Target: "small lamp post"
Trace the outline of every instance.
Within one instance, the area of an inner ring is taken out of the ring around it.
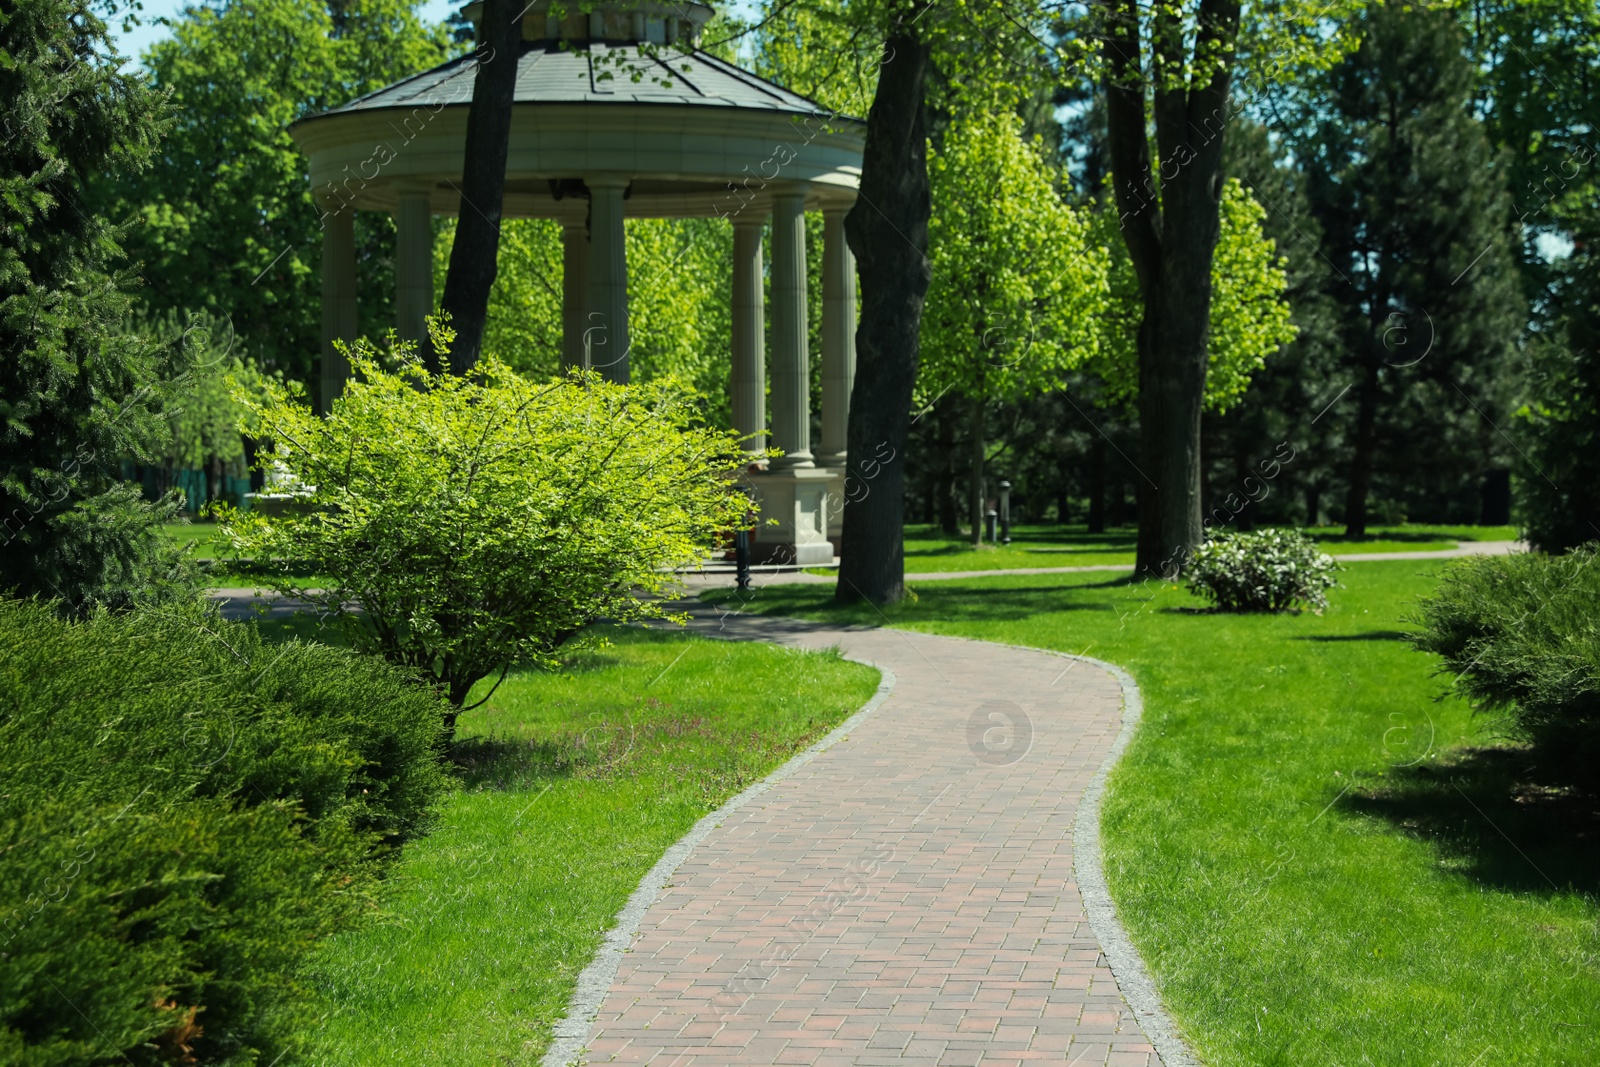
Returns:
[[[999,482],[999,502],[1000,544],[1007,545],[1011,542],[1010,531],[1010,516],[1009,509],[1011,484],[1007,479]]]
[[[734,540],[736,571],[736,589],[742,592],[750,590],[750,539],[755,517],[753,506],[748,504],[741,525],[735,532]],[[748,491],[741,490],[741,492],[751,504]]]

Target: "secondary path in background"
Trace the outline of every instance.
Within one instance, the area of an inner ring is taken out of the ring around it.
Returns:
[[[1526,542],[1486,542],[1458,541],[1456,549],[1343,554],[1332,557],[1338,562],[1386,561],[1447,559],[1479,555],[1502,555],[1527,550]],[[909,585],[929,581],[946,581],[1012,575],[1021,576],[1095,572],[1130,571],[1133,564],[1103,564],[1059,567],[1033,567],[941,572],[908,572],[905,577]],[[833,573],[812,573],[792,568],[758,568],[753,568],[753,584],[833,584],[838,580]],[[731,565],[719,565],[715,569],[685,575],[686,588],[694,592],[710,588],[723,588],[730,584]]]
[[[884,629],[825,627],[780,619],[729,615],[695,604],[693,628],[710,636],[840,650],[893,672],[894,691],[843,738],[730,814],[694,846],[658,898],[643,911],[636,938],[618,963],[590,1029],[581,1011],[557,1031],[567,1039],[545,1061],[569,1063],[568,1051],[587,1046],[586,1062],[706,1067],[725,1064],[1154,1065],[1161,1062],[1141,1026],[1166,1034],[1159,1014],[1135,1015],[1089,923],[1074,867],[1074,820],[1081,800],[1122,729],[1124,692],[1117,677],[1091,662],[993,644]],[[1148,1013],[1154,999],[1138,984],[1130,995]],[[1138,972],[1112,950],[1129,982],[1140,983]]]

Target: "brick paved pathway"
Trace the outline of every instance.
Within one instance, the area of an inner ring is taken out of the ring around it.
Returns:
[[[644,918],[603,1000],[587,1041],[588,1062],[708,1067],[719,1064],[1154,1065],[1159,1062],[1102,955],[1075,883],[1072,838],[1076,807],[1120,730],[1122,694],[1117,679],[1092,664],[1002,646],[880,629],[825,629],[773,619],[734,617],[721,622],[704,608],[694,624],[704,632],[809,647],[841,646],[846,654],[887,667],[897,677],[893,694],[841,741],[732,814],[693,849]]]

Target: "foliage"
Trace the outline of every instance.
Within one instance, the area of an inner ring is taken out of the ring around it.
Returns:
[[[1270,529],[1260,531],[1217,535],[1195,550],[1183,573],[1191,592],[1212,602],[1218,610],[1228,612],[1284,612],[1304,604],[1319,612],[1327,606],[1326,590],[1338,584],[1333,575],[1338,567],[1331,556],[1319,551],[1315,542],[1296,530]]]
[[[1309,198],[1326,238],[1323,251],[1344,283],[1329,290],[1339,309],[1344,360],[1355,381],[1347,402],[1328,416],[1346,419],[1351,448],[1345,522],[1360,534],[1374,488],[1428,478],[1474,489],[1487,469],[1506,462],[1504,440],[1496,430],[1512,409],[1507,369],[1527,316],[1511,251],[1517,243],[1504,188],[1505,171],[1472,107],[1474,71],[1462,52],[1461,34],[1448,11],[1377,4],[1357,23],[1361,47],[1313,85],[1305,106],[1315,120],[1294,149],[1311,177]]]
[[[0,18],[0,91],[7,105],[0,141],[0,503],[4,535],[0,553],[0,590],[58,598],[62,610],[72,612],[186,595],[191,571],[158,531],[176,513],[175,501],[147,504],[119,480],[123,457],[144,454],[164,434],[164,383],[181,371],[181,362],[143,333],[125,330],[132,276],[117,269],[123,231],[82,205],[84,183],[98,173],[132,174],[148,165],[165,131],[165,103],[139,74],[122,70],[111,52],[104,25],[84,2],[56,0],[30,4]]]
[[[709,420],[715,425],[730,425],[727,361],[730,341],[731,234],[728,225],[716,219],[630,219],[626,225],[630,318],[630,375],[641,381],[668,376],[688,382],[707,398]],[[551,220],[513,219],[502,222],[497,273],[489,301],[484,345],[518,373],[542,379],[560,373],[562,345],[562,286],[563,256],[561,227]],[[454,230],[454,220],[441,220],[441,239],[434,242],[436,298],[442,291]],[[820,264],[820,256],[809,256],[808,263]]]
[[[1276,242],[1262,233],[1267,212],[1234,176],[1225,181],[1219,212],[1220,228],[1211,268],[1212,292],[1205,397],[1205,410],[1221,414],[1239,402],[1249,387],[1252,376],[1297,335],[1290,305],[1285,299],[1287,259],[1276,254]],[[1108,209],[1092,213],[1095,240],[1110,251],[1109,282],[1111,296],[1105,317],[1100,353],[1090,364],[1105,383],[1108,402],[1130,402],[1139,394],[1137,338],[1144,309],[1132,260],[1121,238],[1116,214]]]
[[[0,606],[0,883],[7,887],[0,980],[0,1056],[6,1063],[262,1064],[286,1053],[309,1021],[298,970],[315,943],[371,906],[378,856],[417,832],[445,780],[437,760],[437,701],[383,664],[316,644],[263,645],[253,626],[227,623],[199,604],[63,623],[44,602],[4,600]]]
[[[1527,539],[1539,550],[1559,553],[1600,537],[1600,275],[1593,245],[1586,238],[1581,251],[1568,258],[1572,279],[1561,298],[1556,328],[1530,345],[1529,401],[1518,412],[1520,446],[1516,499]],[[1584,238],[1600,230],[1599,211],[1586,229],[1579,232]]]
[[[1424,630],[1410,639],[1415,647],[1442,656],[1441,673],[1452,675],[1454,687],[1481,711],[1505,713],[1502,722],[1510,735],[1532,742],[1543,761],[1575,770],[1588,790],[1600,790],[1600,620],[1595,613],[1600,599],[1600,543],[1592,543],[1560,558],[1532,552],[1465,560],[1448,568],[1436,592],[1420,602],[1417,617]]]
[[[929,250],[933,265],[924,318],[918,387],[929,398],[950,391],[975,398],[1036,393],[1057,383],[1061,373],[1097,352],[1097,322],[1104,311],[1106,254],[1090,241],[1085,220],[1061,200],[1035,146],[1022,139],[1020,118],[999,112],[960,116],[947,131],[943,149],[930,155],[930,173],[934,210],[930,223]]]
[[[205,311],[226,318],[260,365],[309,382],[320,349],[320,214],[305,176],[306,162],[287,131],[291,123],[438,64],[455,51],[441,26],[427,27],[417,20],[415,0],[231,0],[187,7],[171,23],[171,35],[154,43],[142,59],[154,85],[168,93],[177,117],[149,171],[97,183],[96,195],[108,214],[134,222],[128,244],[149,283],[143,297],[152,311]],[[381,212],[356,213],[358,274],[362,280],[360,331],[378,337],[393,321],[393,222]]]
[[[427,374],[409,344],[391,349],[392,373],[364,341],[349,353],[356,376],[328,418],[315,417],[288,388],[269,383],[264,400],[238,396],[250,410],[257,436],[274,441],[286,469],[310,490],[307,512],[272,517],[259,512],[225,514],[222,528],[237,551],[263,559],[304,562],[319,578],[312,582],[285,574],[273,579],[277,588],[341,619],[356,646],[410,669],[442,691],[458,710],[478,680],[521,663],[552,667],[556,653],[596,621],[671,617],[658,597],[673,581],[668,571],[700,560],[719,532],[733,527],[746,506],[725,481],[742,456],[731,433],[704,429],[695,398],[671,378],[625,388],[581,375],[533,383],[494,358],[482,360],[472,379]],[[452,337],[434,324],[435,347],[444,351]]]

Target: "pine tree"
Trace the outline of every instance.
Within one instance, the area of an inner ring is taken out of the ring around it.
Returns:
[[[154,152],[164,126],[165,100],[114,55],[103,23],[85,0],[31,0],[0,13],[0,98],[5,101],[4,135],[0,140],[0,511],[0,591],[59,598],[67,610],[84,611],[96,605],[120,606],[183,589],[184,568],[175,548],[159,531],[176,506],[146,504],[135,488],[119,481],[122,459],[140,454],[161,431],[163,398],[182,351],[158,345],[126,329],[131,275],[119,262],[119,228],[83,207],[83,184],[95,173],[142,168]]]
[[[1331,72],[1319,103],[1323,118],[1300,153],[1311,176],[1309,196],[1326,235],[1324,251],[1338,274],[1332,293],[1341,308],[1343,359],[1352,374],[1350,396],[1333,415],[1346,415],[1351,452],[1344,520],[1351,535],[1365,534],[1374,486],[1384,481],[1469,491],[1503,448],[1496,428],[1505,419],[1507,370],[1525,317],[1511,251],[1515,242],[1502,173],[1470,102],[1474,77],[1454,17],[1440,10],[1387,3],[1373,6],[1364,18],[1361,48]]]

